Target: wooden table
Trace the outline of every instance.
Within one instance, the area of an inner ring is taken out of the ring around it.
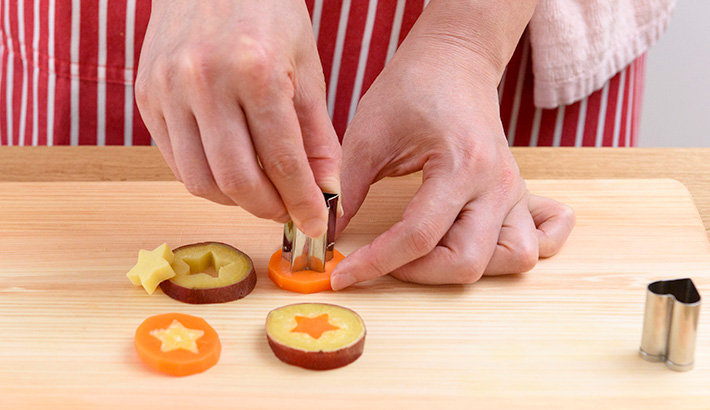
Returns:
[[[590,179],[613,178],[670,178],[679,180],[690,190],[706,229],[710,233],[710,148],[512,148],[524,179]],[[156,147],[0,147],[0,182],[20,181],[168,181],[175,179]]]
[[[266,311],[298,297],[278,291],[266,278],[248,299],[223,306],[184,307],[161,294],[149,296],[129,285],[122,273],[135,259],[135,250],[166,239],[172,245],[203,240],[235,240],[234,234],[215,221],[228,219],[247,228],[260,222],[187,194],[178,183],[77,184],[72,181],[169,181],[172,175],[155,148],[0,148],[0,182],[71,181],[57,184],[5,184],[1,193],[6,205],[0,217],[0,251],[6,251],[0,277],[12,279],[0,285],[0,358],[0,406],[43,405],[60,398],[66,407],[125,406],[131,402],[147,407],[173,404],[233,407],[317,407],[349,397],[341,408],[388,408],[388,398],[410,408],[489,406],[493,408],[570,406],[596,408],[603,406],[707,408],[710,402],[709,316],[701,321],[696,370],[675,374],[660,364],[645,363],[637,357],[645,283],[672,273],[692,276],[705,296],[710,288],[710,245],[704,237],[710,224],[710,149],[514,149],[525,179],[676,178],[689,188],[704,220],[704,232],[684,189],[671,181],[530,181],[531,190],[575,205],[581,219],[562,253],[540,263],[533,274],[490,278],[468,287],[422,288],[386,277],[345,292],[314,294],[309,300],[343,304],[361,313],[368,324],[368,350],[360,361],[338,373],[304,373],[276,362],[263,342],[262,321]],[[130,350],[130,331],[138,320],[167,308],[202,315],[218,328],[225,345],[224,360],[202,378],[176,380],[144,372]],[[262,267],[281,235],[275,224],[239,244]],[[371,240],[376,231],[367,226],[394,223],[398,210],[389,210],[388,215],[363,220],[338,246],[346,253]],[[362,213],[374,214],[394,191],[377,185],[370,195],[381,200],[364,206]],[[143,209],[127,192],[156,207],[162,198],[183,208],[168,207],[165,214]],[[46,253],[43,259],[20,257],[31,241]],[[301,390],[309,381],[328,388],[316,397]],[[92,261],[91,266],[76,265],[71,256],[80,252]],[[273,380],[289,381],[279,396],[273,394]],[[416,177],[405,180],[408,193],[416,189]],[[74,367],[66,365],[74,358],[88,360]],[[198,383],[205,394],[187,394]],[[101,243],[109,231],[112,247]],[[58,271],[70,284],[56,280]],[[72,350],[68,340],[74,341],[79,351]],[[67,241],[64,231],[76,234]],[[445,308],[454,313],[441,316]]]

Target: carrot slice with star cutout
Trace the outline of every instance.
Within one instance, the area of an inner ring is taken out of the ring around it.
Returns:
[[[147,318],[136,330],[134,341],[135,350],[142,361],[155,370],[175,376],[184,376],[202,372],[213,366],[218,362],[221,351],[221,343],[215,330],[202,318],[180,313],[166,313]]]
[[[324,272],[320,272],[312,270],[307,270],[292,272],[289,262],[282,258],[282,250],[277,250],[270,259],[268,266],[268,276],[279,288],[293,292],[308,294],[332,290],[330,279],[332,273],[336,265],[344,259],[344,255],[334,249],[334,255],[332,259],[326,263]]]
[[[361,356],[364,349],[366,330],[362,318],[352,310],[337,305],[314,303],[300,303],[286,306],[273,310],[268,314],[266,322],[266,333],[269,345],[276,356],[285,363],[313,370],[328,370],[344,366],[351,363]]]

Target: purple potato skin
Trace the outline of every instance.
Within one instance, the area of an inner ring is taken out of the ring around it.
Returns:
[[[163,292],[172,298],[184,303],[195,304],[201,304],[224,303],[240,299],[250,294],[255,287],[257,280],[253,262],[250,257],[238,249],[226,244],[218,242],[203,242],[179,247],[173,250],[174,253],[186,248],[208,245],[217,245],[226,247],[231,249],[235,252],[245,255],[251,264],[251,272],[241,281],[231,285],[217,288],[199,289],[189,289],[176,284],[171,279],[161,282],[160,287]]]
[[[240,299],[250,294],[256,285],[257,279],[253,266],[251,272],[241,281],[231,285],[217,288],[199,289],[189,289],[176,284],[170,280],[163,281],[160,285],[161,290],[168,296],[181,302],[192,304],[200,304],[223,303]]]
[[[279,343],[270,338],[267,333],[268,343],[277,358],[288,364],[293,365],[312,370],[331,370],[345,366],[353,362],[361,356],[364,350],[365,338],[365,331],[360,338],[354,345],[335,351],[329,352],[308,352],[290,347]]]

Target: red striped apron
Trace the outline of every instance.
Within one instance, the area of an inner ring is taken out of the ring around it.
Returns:
[[[134,103],[133,86],[139,54],[150,12],[150,0],[0,0],[0,25],[2,33],[0,83],[0,145],[149,145],[151,140]],[[580,102],[550,110],[533,107],[531,56],[528,40],[524,36],[508,66],[499,88],[502,121],[511,146],[633,146],[637,143],[645,59],[641,57],[615,76],[601,89]],[[359,101],[414,24],[428,0],[305,0],[311,16],[326,80],[328,109],[336,130],[341,137]]]

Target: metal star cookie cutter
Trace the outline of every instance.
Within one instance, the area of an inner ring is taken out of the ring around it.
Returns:
[[[325,264],[333,258],[333,254],[335,241],[336,222],[339,194],[324,193],[326,204],[328,211],[328,223],[326,232],[319,237],[313,238],[308,236],[296,227],[292,221],[290,221],[284,225],[284,229],[282,251],[282,258],[289,262],[292,271],[311,270],[321,272],[325,272]]]
[[[701,305],[701,298],[699,292],[690,278],[672,280],[663,280],[650,283],[647,288],[647,292],[642,339],[639,353],[644,360],[655,362],[665,361],[667,367],[676,371],[687,371],[693,368],[698,321]]]

